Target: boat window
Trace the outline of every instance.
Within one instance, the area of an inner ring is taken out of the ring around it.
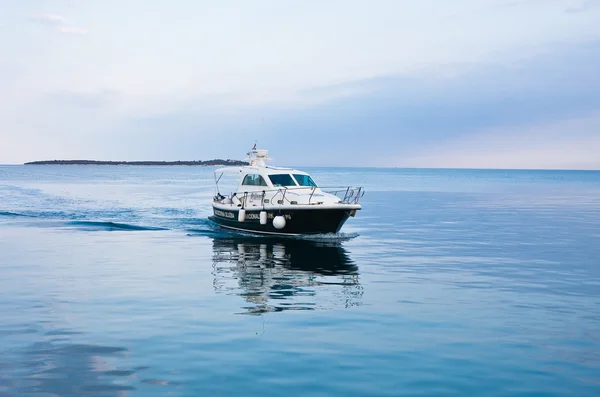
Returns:
[[[290,174],[274,174],[272,175],[268,175],[268,177],[272,183],[275,187],[288,186],[296,186],[296,184],[294,180]]]
[[[317,187],[316,183],[315,183],[309,175],[296,174],[292,174],[300,186]]]
[[[242,185],[253,186],[267,186],[266,182],[262,176],[258,174],[247,174],[242,182]]]

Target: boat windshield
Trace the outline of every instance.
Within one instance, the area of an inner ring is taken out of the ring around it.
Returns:
[[[267,185],[264,179],[261,175],[257,174],[250,174],[246,175],[242,182],[242,185],[253,186],[267,186]]]
[[[316,183],[315,183],[309,175],[296,174],[292,174],[300,186],[317,187]]]
[[[294,180],[290,174],[275,174],[271,175],[268,175],[268,177],[273,185],[273,186],[277,187],[290,186],[297,186]]]

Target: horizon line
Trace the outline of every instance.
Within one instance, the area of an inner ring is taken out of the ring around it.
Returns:
[[[356,166],[308,165],[289,165],[289,167],[300,168],[347,168],[392,169],[415,170],[460,170],[483,171],[580,171],[599,172],[600,168],[590,168],[586,169],[570,168],[506,168],[484,167],[428,167],[424,166],[420,167],[394,166]],[[83,160],[36,160],[39,161],[91,161],[98,162],[131,163],[154,162],[154,163],[181,162],[185,162],[189,163],[196,162],[205,162],[219,160],[221,159],[203,160]],[[75,165],[90,166],[110,166],[114,164],[29,164],[37,161],[32,162],[18,163],[0,163],[0,166],[23,166],[27,165],[54,166],[71,166]],[[115,164],[113,165],[147,166],[151,165],[133,164]],[[206,167],[220,167],[223,165],[199,165]],[[243,161],[245,160],[226,159],[230,161]],[[161,166],[163,165],[157,164],[151,166]],[[167,165],[171,167],[178,165]],[[180,166],[189,166],[183,164]]]

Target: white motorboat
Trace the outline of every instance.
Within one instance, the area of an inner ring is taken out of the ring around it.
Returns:
[[[358,201],[364,194],[363,187],[337,187],[327,188],[318,186],[308,173],[295,169],[269,166],[265,162],[269,160],[267,150],[257,150],[255,146],[248,154],[248,166],[219,168],[215,170],[216,193],[212,201],[213,215],[208,218],[223,227],[230,229],[264,234],[293,235],[338,233],[348,218],[355,216],[357,211],[362,208]],[[219,188],[219,182],[224,174],[237,174],[239,178],[238,186],[234,192],[223,194]]]

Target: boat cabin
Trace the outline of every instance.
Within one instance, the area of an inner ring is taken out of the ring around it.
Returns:
[[[248,158],[250,165],[239,167],[226,167],[215,170],[215,175],[217,186],[222,173],[235,173],[240,175],[240,180],[237,188],[237,192],[241,192],[273,190],[276,191],[282,188],[291,189],[318,189],[317,185],[308,173],[298,170],[290,168],[267,166],[264,161],[271,160],[267,157],[268,151],[264,150],[254,150],[247,154],[256,156]]]
[[[265,188],[296,187],[303,187],[314,188],[318,187],[309,174],[301,171],[290,169],[285,169],[265,167],[264,169],[250,168],[244,170],[243,177],[240,183],[238,190],[245,189],[254,189],[261,190]]]

